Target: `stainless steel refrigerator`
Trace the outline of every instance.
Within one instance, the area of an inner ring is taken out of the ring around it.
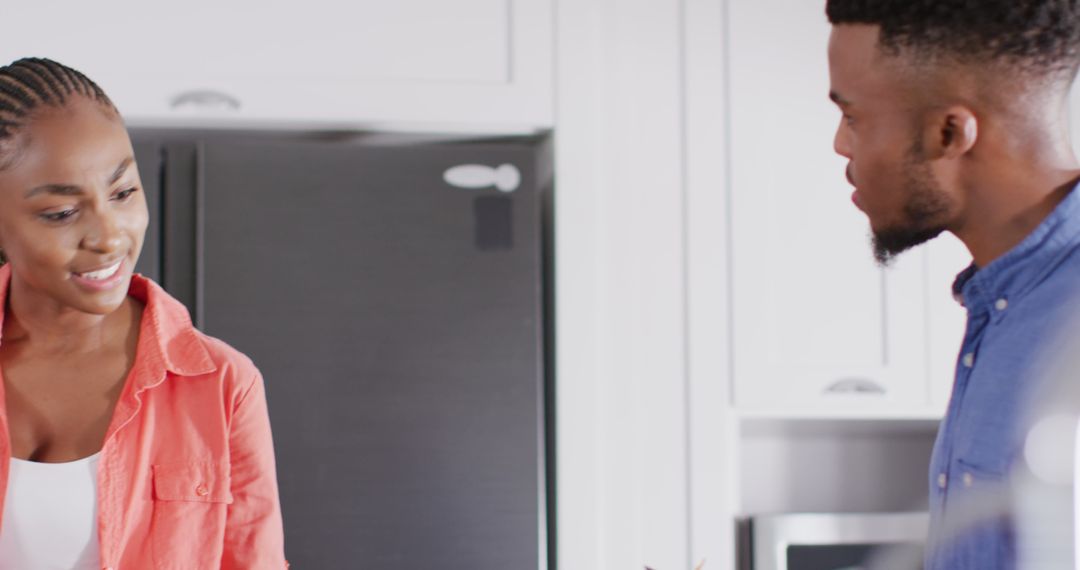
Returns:
[[[153,217],[139,269],[188,305],[199,328],[250,355],[265,377],[276,452],[288,557],[294,569],[547,569],[548,527],[549,383],[545,381],[545,206],[551,183],[550,157],[544,138],[462,142],[427,142],[397,138],[259,133],[212,133],[135,130],[132,137]]]

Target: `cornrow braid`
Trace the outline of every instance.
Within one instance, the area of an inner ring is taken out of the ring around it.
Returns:
[[[52,60],[41,58],[24,58],[0,68],[0,145],[13,137],[33,112],[43,106],[63,107],[72,96],[82,96],[97,102],[114,111],[115,107],[98,85],[78,71]]]

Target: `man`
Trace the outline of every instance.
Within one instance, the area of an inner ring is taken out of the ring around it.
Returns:
[[[1080,171],[1069,142],[1067,97],[1080,61],[1080,3],[1071,0],[827,0],[827,14],[833,26],[829,49],[831,97],[844,113],[835,140],[836,152],[848,159],[847,176],[854,187],[853,202],[870,218],[875,256],[881,263],[948,230],[968,247],[974,263],[955,280],[954,293],[968,311],[968,326],[960,354],[952,398],[934,449],[930,478],[931,539],[944,535],[943,543],[927,552],[928,570],[987,570],[1016,567],[1014,530],[1006,519],[984,520],[954,535],[948,529],[959,521],[965,500],[1004,482],[1021,453],[1022,412],[1032,392],[1040,355],[1062,325],[1063,308],[1080,290],[1080,192],[1074,192]]]

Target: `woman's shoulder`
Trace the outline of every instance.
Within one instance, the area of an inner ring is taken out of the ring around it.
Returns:
[[[258,373],[258,369],[251,358],[225,341],[196,330],[196,335],[203,345],[214,364],[220,369],[227,373],[233,374],[248,378]]]
[[[261,374],[251,358],[226,342],[217,338],[196,330],[196,337],[202,345],[213,364],[213,370],[206,375],[217,378],[223,384],[227,392],[232,392],[237,395],[248,392],[256,384],[262,382]]]
[[[156,337],[152,345],[160,352],[172,372],[187,376],[214,376],[231,385],[239,385],[243,389],[251,386],[259,377],[259,372],[252,359],[225,341],[209,335],[193,326],[188,310],[184,305],[151,280],[138,276],[133,282],[130,290],[134,298],[144,304],[143,312],[150,312],[150,319],[144,318],[142,331]]]

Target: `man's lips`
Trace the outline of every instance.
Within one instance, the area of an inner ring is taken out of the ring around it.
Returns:
[[[847,180],[855,189],[851,195],[851,201],[859,210],[863,210],[857,186],[855,182],[851,173],[851,169],[850,164],[845,170],[845,176]]]

